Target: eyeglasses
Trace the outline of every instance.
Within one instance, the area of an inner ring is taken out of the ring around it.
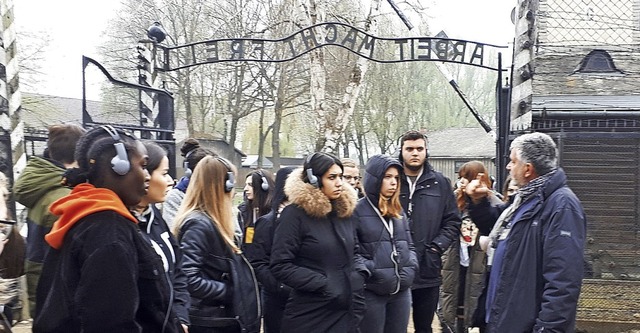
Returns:
[[[352,179],[356,181],[358,181],[362,178],[360,176],[356,176],[344,175],[343,178],[344,179],[348,181],[352,180]]]

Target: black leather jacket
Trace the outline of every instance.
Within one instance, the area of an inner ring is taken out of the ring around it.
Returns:
[[[183,253],[183,270],[187,277],[189,290],[191,297],[190,319],[193,326],[210,327],[232,327],[238,325],[243,333],[259,332],[261,313],[258,286],[253,270],[248,261],[242,254],[234,253],[224,240],[209,217],[203,213],[195,211],[188,215],[180,229],[178,237]]]

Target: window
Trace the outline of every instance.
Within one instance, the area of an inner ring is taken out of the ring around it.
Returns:
[[[454,173],[457,175],[460,169],[467,161],[454,161]]]
[[[581,62],[579,68],[576,72],[585,73],[618,73],[622,72],[616,68],[612,58],[609,53],[603,50],[592,50]]]

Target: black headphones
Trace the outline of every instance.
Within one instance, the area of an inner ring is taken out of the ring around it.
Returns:
[[[192,170],[190,169],[190,165],[188,160],[189,156],[198,148],[195,148],[186,153],[183,163],[184,175],[185,177],[190,178],[190,177],[192,174]]]
[[[406,132],[399,137],[397,143],[399,148],[398,156],[398,160],[402,163],[403,163],[402,150],[404,141],[402,139],[410,132],[415,132],[419,133],[422,137],[421,137],[425,142],[426,157],[430,157],[428,146],[429,148],[429,141],[427,135],[421,132],[413,130],[411,130]]]
[[[222,163],[224,164],[228,171],[227,171],[225,179],[224,190],[227,193],[231,192],[234,189],[235,185],[235,176],[232,168],[230,164],[223,158],[219,156],[213,156],[217,159]]]
[[[267,179],[262,170],[257,170],[257,172],[256,172],[261,178],[261,189],[266,192],[267,191],[269,190],[269,185]]]
[[[99,126],[103,129],[111,136],[114,141],[113,145],[116,151],[116,155],[111,159],[111,167],[113,171],[117,174],[122,176],[127,174],[130,169],[130,162],[127,155],[126,149],[122,140],[116,129],[110,125]]]
[[[310,163],[312,159],[316,154],[317,153],[313,153],[308,156],[305,162],[308,168],[307,168],[306,172],[309,183],[310,184],[317,188],[319,188],[319,184],[317,176],[313,175],[313,170],[310,165]]]

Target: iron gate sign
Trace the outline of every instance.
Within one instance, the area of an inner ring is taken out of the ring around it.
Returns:
[[[386,38],[373,36],[353,26],[336,22],[326,22],[307,27],[287,37],[279,39],[230,38],[209,40],[176,46],[157,45],[161,50],[156,70],[163,71],[171,71],[204,64],[234,61],[277,62],[290,61],[318,48],[331,45],[344,48],[360,56],[379,63],[392,63],[412,61],[433,61],[459,63],[495,70],[500,70],[494,55],[487,56],[489,49],[501,49],[507,47],[457,39],[426,37]]]

